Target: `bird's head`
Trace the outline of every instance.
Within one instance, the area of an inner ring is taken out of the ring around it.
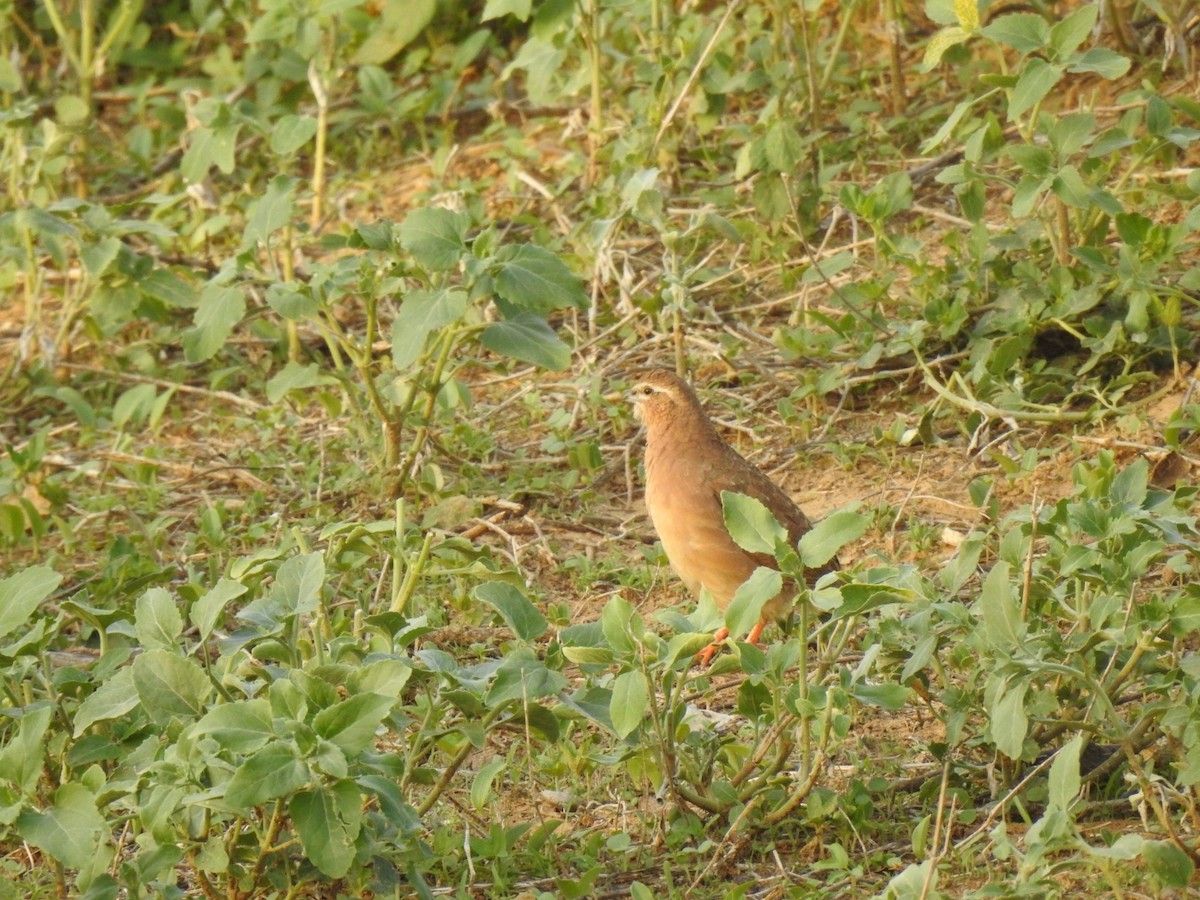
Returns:
[[[685,382],[667,369],[650,369],[641,373],[626,394],[627,400],[632,404],[635,416],[649,428],[666,424],[676,417],[686,412],[699,409],[699,403],[692,390]]]

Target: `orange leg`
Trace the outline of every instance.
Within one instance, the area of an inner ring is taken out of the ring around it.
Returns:
[[[709,665],[713,657],[720,648],[720,646],[729,635],[729,630],[723,626],[718,629],[714,635],[712,643],[701,651],[698,655],[699,664],[704,668]]]
[[[747,637],[747,642],[753,644],[757,644],[760,637],[767,623],[764,619],[760,619],[751,630]]]

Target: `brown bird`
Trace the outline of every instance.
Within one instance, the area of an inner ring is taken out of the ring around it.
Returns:
[[[792,546],[812,527],[806,515],[784,491],[722,439],[707,416],[691,386],[666,369],[652,369],[643,373],[628,395],[646,429],[645,473],[647,510],[673,568],[694,595],[706,587],[723,612],[738,589],[759,566],[779,568],[771,555],[749,553],[734,542],[725,526],[721,496],[723,490],[744,494],[760,501],[786,529]],[[768,622],[785,616],[796,593],[796,585],[785,583],[783,590],[763,607],[761,618],[747,637],[755,643]],[[707,664],[729,632],[724,626],[715,633],[713,643],[701,653],[701,664]],[[836,559],[808,574],[810,581],[838,567]]]

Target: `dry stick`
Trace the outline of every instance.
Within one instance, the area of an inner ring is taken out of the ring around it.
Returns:
[[[1030,506],[1031,528],[1030,542],[1023,569],[1022,607],[1021,612],[1022,621],[1028,623],[1029,603],[1031,593],[1032,573],[1038,527],[1038,515],[1040,511],[1037,494],[1036,484],[1033,489]]]
[[[950,759],[948,755],[944,761],[932,842],[932,852],[928,858],[930,866],[925,879],[920,896],[920,900],[925,900],[931,890],[938,863],[948,849],[952,826],[952,822],[944,819],[946,797],[950,771]],[[953,819],[953,803],[949,817]],[[942,826],[945,821],[945,833]]]
[[[990,828],[992,824],[1012,799],[1020,793],[1028,783],[1049,767],[1063,749],[1062,746],[1033,768],[997,802],[988,813],[983,822],[973,831],[955,845],[957,850],[963,850],[971,844],[982,834]]]
[[[662,121],[651,145],[651,156],[657,150],[658,144],[673,120],[683,102],[688,96],[714,49],[716,44],[733,13],[741,4],[741,0],[732,0],[728,6],[724,15],[716,27],[708,42],[667,114]]]
[[[71,370],[87,372],[112,377],[120,381],[127,381],[137,383],[147,383],[166,388],[172,388],[184,393],[191,393],[223,400],[239,405],[254,411],[258,411],[266,408],[257,402],[227,391],[213,390],[128,372],[114,372],[94,366],[60,361],[59,366]]]

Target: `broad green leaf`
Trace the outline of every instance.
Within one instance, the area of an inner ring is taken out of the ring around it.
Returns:
[[[1080,44],[1089,37],[1096,23],[1100,8],[1100,4],[1088,3],[1080,6],[1064,18],[1052,26],[1050,30],[1049,49],[1053,57],[1060,61],[1066,61],[1068,56],[1076,51]]]
[[[507,15],[511,15],[522,22],[527,21],[530,15],[532,6],[532,0],[486,0],[481,21],[487,21]]]
[[[301,615],[314,612],[319,604],[325,573],[324,559],[321,553],[314,552],[294,556],[285,561],[278,569],[270,594],[271,600],[277,603],[290,615]]]
[[[225,788],[225,799],[233,808],[245,812],[268,801],[293,793],[306,785],[310,778],[307,766],[297,757],[294,749],[288,743],[276,742],[267,745],[245,760],[234,773]]]
[[[244,754],[255,752],[267,743],[274,735],[272,711],[268,700],[260,698],[219,704],[209,710],[190,730],[193,735],[207,735],[213,738],[222,749],[235,753]]]
[[[191,621],[198,629],[201,642],[207,641],[211,634],[219,617],[227,604],[246,592],[246,587],[238,582],[223,576],[217,584],[198,599],[193,605],[189,614]]]
[[[282,317],[291,321],[302,321],[316,316],[320,310],[319,304],[294,281],[286,281],[272,284],[267,287],[265,294],[266,299],[271,308]]]
[[[100,846],[101,835],[106,830],[105,821],[98,809],[94,795],[81,784],[68,781],[56,790],[52,807],[42,812],[25,809],[17,819],[16,828],[22,839],[45,852],[59,863],[69,868],[85,868],[93,860]]]
[[[245,297],[238,288],[208,283],[202,291],[193,320],[193,326],[184,332],[182,341],[187,361],[193,363],[207,361],[217,354],[224,346],[233,329],[240,323],[245,313]]]
[[[725,612],[725,624],[732,637],[739,638],[747,634],[760,619],[763,606],[781,592],[783,586],[782,577],[777,570],[759,566],[751,575],[736,591]]]
[[[420,264],[433,271],[446,271],[456,266],[466,251],[465,237],[467,225],[465,216],[457,212],[440,208],[423,208],[410,211],[399,228],[399,238],[402,247],[413,255]]]
[[[1144,504],[1147,494],[1149,474],[1149,464],[1145,457],[1138,457],[1136,460],[1119,472],[1113,480],[1109,495],[1114,505],[1122,505],[1133,508],[1139,508]]]
[[[1041,102],[1061,79],[1063,74],[1062,68],[1050,64],[1039,58],[1031,58],[1025,65],[1011,94],[1008,111],[1008,120],[1012,122]]]
[[[418,359],[430,335],[459,321],[468,309],[468,295],[462,290],[441,289],[435,291],[413,290],[405,294],[393,323],[391,331],[393,361],[397,369],[403,371]]]
[[[132,665],[133,680],[142,706],[155,722],[164,723],[174,717],[189,719],[198,717],[204,710],[204,702],[212,691],[212,685],[202,668],[193,660],[183,657],[164,649],[152,649],[136,657]]]
[[[520,640],[528,643],[542,636],[547,628],[547,620],[526,596],[512,584],[500,581],[488,581],[477,585],[472,594],[475,599],[483,601],[495,609],[502,617],[513,632]]]
[[[769,170],[791,174],[805,158],[805,149],[804,142],[795,128],[787,120],[777,119],[769,125],[763,140],[763,153]]]
[[[41,778],[46,746],[45,736],[54,710],[48,702],[39,706],[27,708],[21,716],[14,736],[7,738],[6,744],[0,751],[0,781],[15,785],[30,796],[35,795]]]
[[[1051,765],[1049,776],[1049,805],[1051,809],[1069,810],[1079,793],[1081,785],[1080,768],[1080,756],[1083,745],[1083,735],[1077,735],[1057,753]]]
[[[7,635],[21,625],[26,624],[36,609],[60,584],[63,577],[50,568],[45,566],[33,566],[0,581],[0,637]]]
[[[505,757],[501,756],[480,768],[472,782],[470,794],[472,804],[476,811],[482,811],[485,805],[492,799],[492,788],[495,777],[509,765],[509,761]]]
[[[721,498],[725,525],[734,541],[743,549],[751,553],[774,556],[777,548],[788,539],[787,531],[775,518],[765,505],[755,498],[746,495],[728,491],[721,491]]]
[[[369,31],[367,37],[355,53],[352,62],[357,66],[381,66],[390,60],[421,34],[431,21],[437,8],[437,0],[385,0],[382,4],[382,15]]]
[[[630,632],[637,615],[631,604],[619,595],[614,595],[606,605],[601,616],[601,623],[605,640],[615,653],[624,654],[633,650],[635,643]],[[641,625],[639,619],[637,625]]]
[[[519,698],[526,706],[531,701],[556,694],[568,686],[565,677],[560,673],[550,669],[539,659],[511,653],[496,672],[496,677],[485,699],[486,705],[492,709]]]
[[[1071,165],[1066,165],[1061,168],[1052,182],[1051,188],[1055,195],[1065,203],[1070,206],[1081,209],[1088,209],[1092,204],[1091,189],[1083,180],[1077,168]]]
[[[132,422],[135,427],[139,426],[147,420],[157,397],[157,387],[152,384],[140,384],[122,392],[113,407],[112,418],[113,426],[118,429],[124,429]]]
[[[841,548],[862,536],[869,524],[869,518],[851,510],[840,510],[834,512],[819,522],[799,540],[798,547],[801,561],[806,568],[819,568],[832,560]]]
[[[180,164],[180,172],[187,184],[198,185],[203,182],[209,171],[214,165],[224,174],[231,174],[234,167],[234,155],[240,126],[235,124],[213,128],[205,126],[197,128],[189,134],[188,146]]]
[[[1147,841],[1142,848],[1142,854],[1151,872],[1163,885],[1181,890],[1188,889],[1195,870],[1195,865],[1187,853],[1171,841]]]
[[[998,16],[982,28],[982,33],[990,39],[1011,47],[1023,55],[1035,52],[1045,46],[1050,36],[1050,26],[1043,17],[1034,13],[1015,13]]]
[[[78,739],[94,722],[123,718],[136,708],[139,702],[137,689],[133,681],[132,668],[128,667],[119,670],[111,677],[103,681],[76,709],[73,719],[73,736]]]
[[[270,143],[271,151],[284,157],[292,155],[311,139],[316,133],[318,125],[317,119],[310,115],[289,114],[280,118],[271,133]]]
[[[362,799],[360,790],[352,781],[342,780],[329,787],[298,792],[290,801],[288,808],[307,857],[326,877],[336,879],[346,875],[355,859],[356,851],[355,844],[361,827],[362,813]]]
[[[904,708],[908,700],[910,693],[909,689],[899,684],[866,684],[856,683],[851,686],[850,692],[853,697],[863,703],[894,711]]]
[[[479,337],[484,347],[497,354],[527,362],[552,371],[562,371],[571,364],[571,350],[543,319],[534,314],[525,312],[512,318],[490,323]]]
[[[528,244],[503,246],[495,255],[492,273],[497,295],[522,310],[536,314],[543,318],[554,310],[565,307],[585,308],[589,302],[582,280],[567,268],[555,254],[539,246]]]
[[[985,632],[991,644],[1007,651],[1018,645],[1025,632],[1025,624],[1021,619],[1020,607],[1010,582],[1011,568],[1007,562],[997,561],[984,581],[980,594],[980,601]]]
[[[643,672],[635,670],[623,672],[614,680],[609,710],[613,728],[618,737],[625,739],[642,724],[647,712],[649,698],[646,677]]]
[[[266,386],[266,394],[269,402],[276,403],[289,393],[296,390],[305,390],[316,387],[334,385],[338,383],[336,378],[324,373],[317,363],[304,364],[294,361],[289,361],[286,366],[269,380]]]
[[[143,649],[169,649],[174,648],[183,628],[183,620],[173,596],[164,588],[151,588],[141,595],[135,605],[135,627],[138,640]]]
[[[88,275],[94,278],[100,277],[111,265],[116,258],[122,246],[122,242],[114,236],[109,236],[101,239],[97,242],[85,245],[80,251],[80,258]]]
[[[1132,66],[1130,59],[1112,50],[1100,47],[1096,47],[1088,50],[1074,59],[1068,69],[1071,73],[1095,73],[1106,79],[1112,80],[1124,76]]]
[[[379,726],[390,711],[395,702],[395,698],[376,693],[362,693],[351,697],[317,713],[313,720],[313,727],[317,734],[335,744],[350,758],[355,757],[371,745]]]
[[[270,182],[264,195],[252,203],[249,218],[243,234],[242,245],[243,249],[252,247],[261,242],[265,243],[273,233],[285,227],[292,221],[294,204],[293,195],[296,183],[296,179],[283,175],[277,175]]]
[[[838,592],[842,601],[830,611],[832,618],[843,618],[859,614],[893,604],[910,602],[915,599],[915,594],[911,589],[893,587],[887,584],[852,582],[838,586]]]
[[[1013,759],[1021,759],[1024,740],[1028,730],[1028,717],[1024,708],[1024,702],[1028,687],[1027,682],[1011,681],[1007,684],[1006,689],[990,712],[989,732],[995,745],[1000,752]]]

